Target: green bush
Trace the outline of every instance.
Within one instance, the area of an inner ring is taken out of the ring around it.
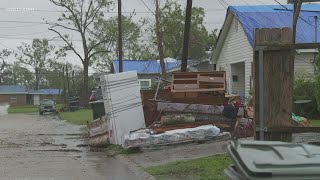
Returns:
[[[298,115],[301,116],[308,118],[318,118],[319,116],[318,106],[317,101],[317,94],[318,94],[316,86],[316,79],[302,75],[297,75],[295,76],[293,93],[293,99],[294,101],[301,100],[311,100],[311,102],[309,103],[298,105],[300,104],[294,104],[293,107],[293,112]]]

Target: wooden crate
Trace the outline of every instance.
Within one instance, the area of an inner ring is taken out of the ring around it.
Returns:
[[[173,73],[172,75],[171,92],[205,92],[220,91],[224,91],[226,87],[226,75],[225,71],[215,71],[213,72],[181,72]]]

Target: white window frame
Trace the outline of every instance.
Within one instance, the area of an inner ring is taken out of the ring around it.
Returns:
[[[16,95],[12,95],[10,98],[10,103],[13,104],[17,104],[17,96]]]
[[[140,89],[150,89],[152,85],[151,83],[151,79],[138,79],[139,83]],[[149,84],[149,86],[147,87],[143,87],[141,86],[141,82],[148,82]]]

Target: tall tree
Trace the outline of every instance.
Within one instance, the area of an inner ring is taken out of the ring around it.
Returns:
[[[9,83],[6,84],[23,85],[29,87],[34,87],[34,74],[25,67],[22,66],[21,63],[17,62],[13,62],[15,63],[9,65],[8,69],[8,73],[9,75],[4,77],[4,81]]]
[[[96,39],[100,39],[104,37],[108,36],[109,40],[110,41],[102,43],[94,49],[97,51],[101,51],[104,49],[109,51],[111,53],[101,53],[94,57],[94,64],[97,69],[101,71],[105,71],[110,69],[112,62],[116,56],[118,43],[117,44],[118,38],[118,17],[112,17],[108,19],[101,19],[94,24],[94,28],[93,32]],[[124,51],[123,53],[123,57],[128,59],[135,58],[138,52],[141,52],[140,45],[138,40],[141,35],[141,28],[145,22],[143,21],[139,24],[132,21],[132,16],[122,16],[122,25],[123,29],[122,33],[123,47]]]
[[[0,84],[3,84],[4,82],[4,76],[8,75],[8,71],[7,70],[9,65],[8,64],[6,61],[8,57],[12,54],[12,52],[6,49],[3,49],[0,53],[0,60],[1,58],[2,62],[0,62]]]
[[[161,9],[161,22],[163,30],[164,53],[166,57],[172,57],[176,59],[180,59],[182,54],[183,37],[185,16],[185,11],[178,3],[171,1],[167,1]],[[204,25],[204,21],[205,13],[203,8],[199,7],[193,7],[192,9],[190,34],[188,56],[194,60],[199,60],[206,56],[206,50],[211,49],[215,43],[217,36],[217,29],[216,29],[209,33]]]
[[[104,37],[100,39],[95,39],[92,35],[93,23],[104,17],[102,10],[107,7],[111,4],[111,0],[49,0],[54,4],[59,7],[63,8],[66,12],[62,14],[57,23],[51,25],[49,29],[57,34],[80,59],[82,63],[83,67],[83,90],[84,100],[87,105],[89,96],[88,85],[88,74],[89,66],[92,62],[93,57],[100,53],[105,53],[109,52],[105,49],[95,50],[101,44],[109,41],[108,36]],[[65,35],[61,32],[68,31],[75,33],[81,37],[82,45],[82,50],[77,49],[75,48],[69,35]]]
[[[156,9],[155,14],[155,20],[156,18],[155,25],[155,29],[157,42],[159,54],[160,63],[161,71],[161,75],[163,79],[166,79],[166,71],[164,59],[163,39],[163,34],[164,34],[162,29],[161,18],[162,18],[160,8],[159,0],[155,0]]]
[[[15,55],[19,62],[33,69],[35,76],[34,90],[35,89],[39,89],[40,83],[41,80],[46,67],[50,59],[51,60],[56,60],[66,55],[64,51],[64,49],[59,49],[57,50],[55,46],[49,44],[48,40],[46,39],[34,39],[32,43],[33,44],[22,43],[22,45],[18,47],[18,51]]]

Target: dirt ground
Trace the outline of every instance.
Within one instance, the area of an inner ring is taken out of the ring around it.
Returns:
[[[6,115],[5,107],[0,106],[0,180],[79,180],[98,180],[107,179],[114,180],[127,180],[143,179],[136,176],[128,167],[116,158],[108,158],[105,152],[90,152],[86,144],[85,138],[82,137],[80,127],[66,123],[57,119],[53,116],[40,116],[36,114],[10,114]]]

